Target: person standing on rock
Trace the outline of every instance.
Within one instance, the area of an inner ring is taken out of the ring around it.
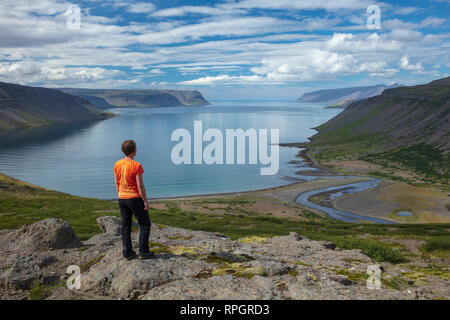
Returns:
[[[143,176],[144,170],[141,164],[133,159],[135,158],[137,151],[136,143],[132,140],[127,140],[122,143],[122,150],[125,155],[125,158],[118,160],[114,167],[114,173],[116,189],[118,193],[118,201],[122,218],[122,230],[123,256],[128,260],[134,259],[138,257],[132,248],[131,234],[132,228],[132,219],[133,213],[136,217],[140,228],[139,243],[139,259],[148,259],[155,254],[149,250],[149,238],[151,226],[148,210],[148,204],[146,192],[143,182]]]

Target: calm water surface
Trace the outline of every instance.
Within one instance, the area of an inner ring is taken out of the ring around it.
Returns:
[[[82,196],[110,199],[116,197],[112,169],[115,161],[123,157],[120,147],[123,140],[134,139],[138,145],[138,152],[136,160],[142,163],[145,169],[144,180],[150,198],[252,190],[273,187],[291,183],[286,177],[293,176],[298,169],[288,162],[294,159],[298,150],[294,148],[280,148],[280,170],[275,176],[260,176],[260,165],[175,165],[171,162],[170,154],[175,142],[171,142],[170,138],[173,130],[180,128],[193,129],[193,121],[198,120],[203,121],[203,130],[210,128],[218,128],[225,134],[225,129],[280,129],[280,142],[298,142],[305,141],[317,131],[310,128],[325,122],[341,111],[340,109],[327,109],[323,105],[288,102],[214,102],[211,106],[199,107],[132,108],[111,109],[118,117],[100,121],[92,121],[50,126],[11,132],[0,136],[0,172],[48,188]]]

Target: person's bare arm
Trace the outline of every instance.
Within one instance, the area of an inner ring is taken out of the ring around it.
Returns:
[[[116,174],[114,173],[115,186],[117,191],[118,194],[119,192],[120,183]]]
[[[148,210],[148,203],[147,199],[146,190],[143,181],[143,176],[142,174],[138,174],[136,177],[139,193],[144,203],[145,210]]]

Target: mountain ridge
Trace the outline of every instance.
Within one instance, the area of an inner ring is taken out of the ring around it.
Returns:
[[[62,91],[71,94],[83,97],[87,99],[98,108],[131,107],[155,107],[178,106],[204,106],[210,104],[202,95],[198,90],[169,90],[147,89],[97,89],[63,88]]]
[[[99,109],[95,107],[87,100],[81,97],[70,95],[59,90],[40,87],[36,87],[26,86],[4,82],[0,82],[0,130],[7,130],[56,123],[86,120],[101,119],[113,116],[113,114]]]
[[[397,84],[389,85],[379,84],[381,85],[367,86],[352,87],[333,89],[328,89],[309,92],[305,93],[297,99],[297,102],[330,103],[330,107],[338,107],[343,108],[347,106],[351,103],[358,100],[374,96],[381,94],[384,90],[401,86]]]
[[[310,138],[311,142],[306,144],[310,150],[311,155],[320,162],[334,162],[341,163],[348,160],[364,160],[393,170],[388,177],[392,177],[395,171],[407,170],[414,173],[415,178],[411,181],[418,181],[448,186],[449,173],[448,168],[450,145],[449,125],[450,121],[450,77],[433,81],[427,84],[387,89],[380,95],[357,101],[352,103],[334,118],[316,128],[320,132]]]

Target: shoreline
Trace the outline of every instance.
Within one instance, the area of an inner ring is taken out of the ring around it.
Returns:
[[[187,198],[206,197],[224,196],[231,195],[235,195],[246,194],[254,192],[259,192],[270,191],[282,188],[289,187],[299,184],[301,184],[305,182],[306,181],[302,180],[279,186],[260,189],[240,191],[235,191],[218,193],[206,194],[191,195],[183,196],[174,196],[168,197],[152,198],[148,198],[146,199],[150,201],[161,200],[179,200]],[[108,200],[114,201],[118,199],[105,199]]]
[[[289,187],[307,182],[307,181],[300,178],[286,176],[282,178],[289,178],[299,180],[294,182],[279,186],[259,189],[240,191],[222,192],[218,193],[206,194],[202,194],[182,196],[159,197],[157,198],[147,198],[148,201],[155,200],[175,200],[180,199],[200,197],[207,197],[222,196],[231,195],[246,194],[254,192],[273,191],[282,188]],[[316,168],[324,172],[329,173],[329,175],[321,175],[320,173],[316,174],[321,178],[325,178],[328,176],[334,176],[338,174],[320,166],[306,153],[309,151],[307,147],[302,144],[306,143],[308,142],[299,142],[297,143],[279,143],[279,146],[284,147],[294,147],[300,149],[304,149],[298,152],[295,157],[299,157],[303,159],[310,167]],[[118,199],[104,199],[104,200],[114,201]],[[298,170],[294,175],[300,175]],[[346,176],[350,177],[352,176],[343,174],[342,176]],[[304,174],[310,176],[315,176],[311,174]],[[367,178],[372,178],[368,176]]]
[[[190,199],[198,197],[207,197],[222,196],[233,195],[246,194],[256,192],[273,191],[282,188],[289,187],[307,182],[307,181],[300,178],[285,176],[282,178],[288,178],[298,180],[293,182],[278,186],[265,188],[240,191],[223,192],[207,194],[201,194],[181,196],[158,197],[156,198],[147,198],[148,201],[163,200],[180,200],[185,198]],[[302,148],[305,150],[300,150],[295,157],[303,158],[306,163],[312,167],[319,169],[330,174],[329,176],[333,176],[337,174],[336,173],[321,167],[307,154],[308,149],[304,146],[300,146],[302,142],[297,143],[279,143],[279,146],[284,147],[294,147],[299,149]],[[102,199],[100,200],[116,201],[117,199]],[[327,174],[322,176],[319,174],[322,178],[326,178]],[[299,175],[297,171],[294,175]]]
[[[308,149],[304,143],[287,143],[279,145],[283,147],[293,147],[301,149],[295,156],[295,158],[301,158],[309,167],[318,169],[317,175],[313,170],[306,169],[305,175],[301,175],[301,171],[296,171],[293,176],[283,176],[287,183],[282,185],[257,189],[253,189],[240,191],[222,192],[207,194],[197,194],[182,196],[175,196],[148,198],[146,199],[150,202],[190,200],[197,199],[209,199],[231,197],[229,198],[251,195],[257,196],[259,193],[270,192],[275,193],[271,196],[280,200],[286,192],[291,194],[291,198],[284,202],[295,203],[322,216],[324,215],[330,217],[326,210],[319,209],[297,202],[298,198],[307,191],[301,191],[303,185],[316,181],[320,183],[322,181],[329,185],[327,187],[340,187],[345,188],[345,185],[349,183],[346,179],[369,179],[374,177],[349,175],[340,175],[330,170],[325,169],[317,164],[314,160],[308,153]],[[100,200],[112,202],[116,202],[118,198],[91,198],[81,197],[87,199]],[[311,180],[301,178],[301,176],[310,176],[315,178]],[[308,191],[320,190],[324,186],[318,186]],[[337,208],[330,202],[330,208],[337,210]],[[325,209],[329,206],[320,206]],[[293,195],[292,191],[296,192]]]

